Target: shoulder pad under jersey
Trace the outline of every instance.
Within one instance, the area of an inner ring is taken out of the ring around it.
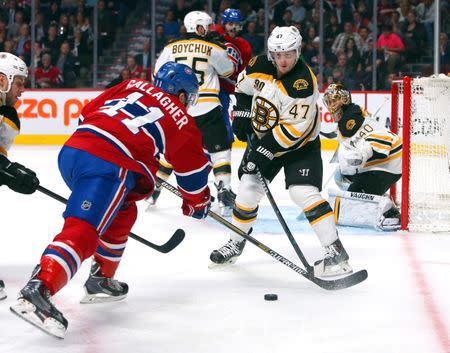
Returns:
[[[280,80],[288,95],[293,98],[305,98],[309,97],[313,95],[316,89],[317,85],[316,79],[314,74],[307,64],[305,64],[303,60],[299,59],[293,70],[284,76]]]

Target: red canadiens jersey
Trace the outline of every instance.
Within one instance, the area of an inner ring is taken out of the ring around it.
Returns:
[[[250,60],[252,56],[252,49],[249,43],[244,39],[240,37],[232,38],[225,34],[223,38],[224,38],[225,44],[227,48],[228,55],[232,60],[235,66],[235,70],[233,74],[229,77],[220,79],[220,87],[230,94],[234,93],[237,77],[240,72],[244,70]]]
[[[204,153],[202,146],[202,137],[192,117],[188,115],[185,108],[176,97],[168,94],[144,80],[132,79],[123,82],[107,90],[84,107],[81,114],[80,124],[75,132],[66,143],[67,146],[83,150],[105,160],[140,174],[133,195],[133,199],[141,199],[154,189],[155,177],[159,165],[158,160],[160,152],[164,155],[168,162],[173,166],[179,188],[185,199],[193,201],[202,200],[203,193],[207,188],[207,181],[210,164]]]

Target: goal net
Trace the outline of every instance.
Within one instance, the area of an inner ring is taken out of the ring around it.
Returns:
[[[392,82],[392,130],[403,137],[403,157],[402,178],[397,185],[391,189],[391,195],[397,203],[401,203],[402,229],[408,229],[412,231],[450,231],[450,77],[440,75],[436,77],[414,78],[406,77],[401,80]]]

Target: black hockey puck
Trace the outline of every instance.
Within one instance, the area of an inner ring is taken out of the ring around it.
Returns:
[[[274,301],[278,300],[278,298],[277,294],[265,294],[264,297],[265,300],[268,301]]]

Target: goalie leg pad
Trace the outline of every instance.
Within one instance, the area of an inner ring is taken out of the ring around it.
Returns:
[[[378,230],[398,230],[399,222],[397,217],[386,217],[388,211],[396,207],[388,197],[362,193],[354,192],[348,192],[330,189],[329,192],[329,199],[331,204],[334,205],[334,211],[336,223],[340,225],[362,227],[372,227]]]

